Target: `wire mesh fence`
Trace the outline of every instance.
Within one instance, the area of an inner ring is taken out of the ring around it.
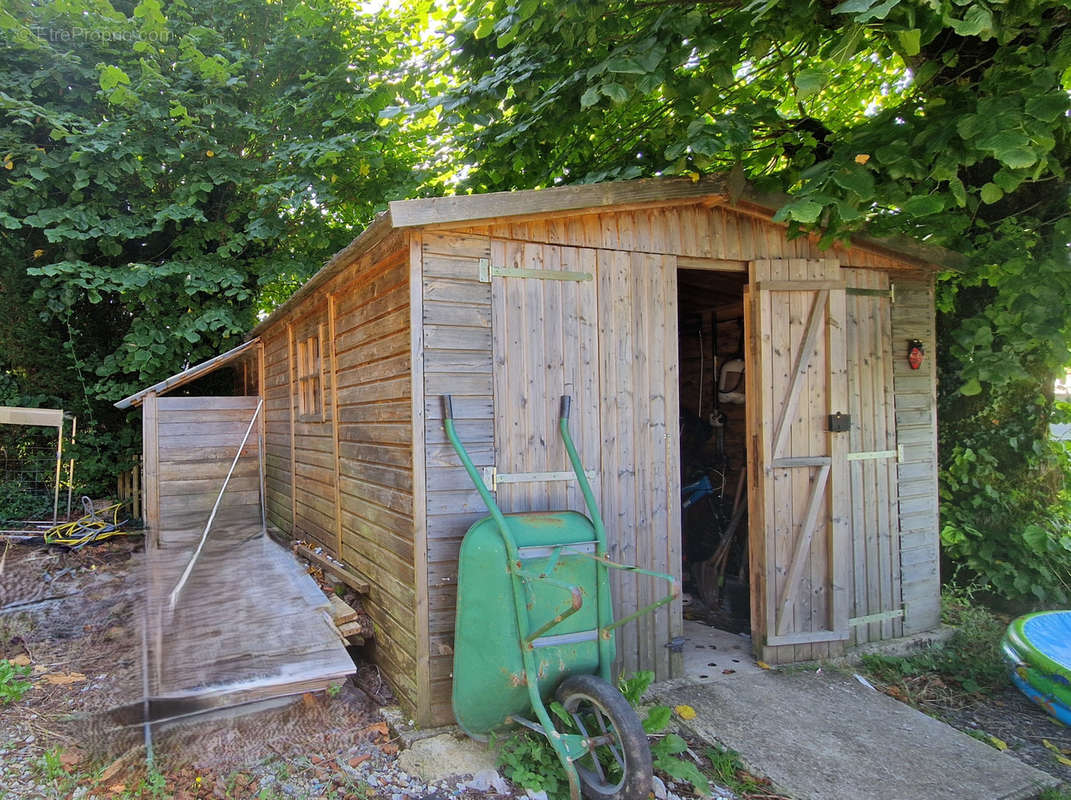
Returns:
[[[76,422],[59,410],[0,407],[0,527],[7,528],[22,522],[55,521],[69,510],[70,483],[73,478],[73,462],[64,463],[64,446],[75,436]]]

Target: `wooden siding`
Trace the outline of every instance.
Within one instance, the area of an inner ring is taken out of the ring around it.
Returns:
[[[155,436],[145,438],[146,449],[155,446],[155,453],[145,452],[146,462],[154,461],[157,469],[156,490],[159,519],[168,521],[166,532],[162,525],[155,533],[155,543],[161,547],[182,547],[199,539],[257,406],[257,397],[154,397],[154,401],[145,403],[143,425],[154,428]],[[255,428],[248,440],[220,503],[220,515],[230,518],[246,515],[256,528],[260,528],[258,437]]]
[[[292,435],[291,426],[289,340],[287,328],[283,325],[267,331],[262,339],[264,356],[264,389],[266,434],[265,451],[267,498],[267,513],[269,522],[280,530],[293,531],[293,514],[291,464],[291,447]]]
[[[331,384],[331,343],[327,336],[330,326],[328,298],[321,296],[297,310],[301,314],[288,319],[290,395],[292,428],[291,451],[291,479],[293,523],[291,535],[313,542],[334,557],[341,558],[338,544],[335,500],[336,486],[334,447],[334,429],[335,425],[334,392],[329,391]]]
[[[421,238],[423,301],[423,378],[426,502],[429,689],[430,704],[422,724],[438,724],[453,721],[450,703],[454,619],[456,607],[457,557],[463,535],[473,523],[488,513],[446,438],[442,422],[441,394],[454,395],[453,411],[457,430],[478,469],[494,466],[494,406],[492,380],[491,284],[479,282],[478,258],[491,258],[490,241],[486,238],[425,234]]]
[[[396,231],[336,270],[329,281],[263,329],[268,426],[269,512],[273,523],[295,536],[309,537],[338,557],[371,585],[363,607],[375,622],[373,656],[407,713],[417,713],[416,561],[414,539],[409,274],[407,235]],[[315,331],[320,333],[322,409],[304,419],[298,414],[296,342]]]
[[[596,471],[612,556],[679,576],[679,455],[676,393],[665,390],[676,383],[676,264],[672,257],[520,243],[505,239],[425,232],[422,236],[424,407],[425,414],[431,722],[448,721],[458,549],[468,526],[488,513],[444,436],[439,396],[451,392],[458,431],[478,468],[496,467],[500,473],[558,471],[569,469],[557,430],[558,397],[565,392],[575,397],[572,427],[587,469]],[[619,668],[630,672],[642,664],[665,679],[680,669],[665,643],[680,632],[680,605],[624,627],[618,634]],[[526,483],[500,486],[497,499],[505,511],[585,508],[577,490],[569,483]],[[481,257],[498,266],[591,273],[594,279],[582,282],[495,277],[487,284],[478,280]],[[664,587],[649,580],[614,576],[615,605],[619,614],[651,602]],[[643,414],[644,425],[635,424],[634,412]]]
[[[935,325],[933,279],[929,275],[895,276],[896,300],[892,307],[892,359],[897,441],[903,448],[903,461],[898,466],[897,488],[900,528],[900,568],[905,615],[903,629],[905,634],[928,630],[936,626],[940,621],[939,590],[940,586],[937,454]],[[912,370],[907,362],[908,341],[920,339],[928,349],[920,370]]]
[[[859,618],[901,610],[899,526],[896,487],[897,459],[893,456],[850,460],[852,553],[851,560],[850,617]],[[856,454],[897,451],[893,389],[893,352],[891,322],[891,299],[888,295],[848,293],[847,316],[848,411],[851,415],[850,452]],[[902,619],[890,618],[879,622],[852,626],[853,638],[856,643],[902,636]],[[849,287],[873,292],[888,291],[890,284],[888,273],[881,271],[845,269],[842,273]]]
[[[817,236],[803,236],[788,241],[785,225],[772,222],[761,212],[722,205],[711,206],[699,204],[582,214],[566,217],[457,227],[457,231],[519,241],[675,255],[682,257],[679,266],[683,268],[690,266],[686,259],[714,259],[739,262],[736,268],[743,269],[748,261],[770,258],[837,258],[843,266],[896,270],[908,269],[903,260],[874,248],[837,246],[826,250],[819,248]]]

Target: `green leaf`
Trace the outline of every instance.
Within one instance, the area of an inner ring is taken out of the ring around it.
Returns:
[[[790,219],[809,224],[817,222],[823,210],[823,205],[808,199],[800,198],[792,201],[781,208],[775,215],[774,221],[785,221]]]
[[[601,91],[599,86],[591,86],[585,91],[581,97],[581,108],[587,108],[598,103],[601,96]]]
[[[666,706],[654,706],[648,713],[642,724],[644,729],[648,734],[661,732],[669,723],[672,716],[672,710]]]
[[[911,216],[916,217],[926,216],[938,213],[944,210],[944,199],[939,195],[921,195],[910,198],[904,205],[904,211]]]
[[[988,204],[992,204],[998,202],[1004,195],[1003,190],[994,183],[988,182],[981,187],[980,196],[983,203]]]
[[[957,203],[961,207],[965,207],[967,203],[967,196],[965,187],[962,181],[958,177],[954,177],[949,180],[949,187]]]
[[[517,14],[520,21],[523,22],[529,19],[539,7],[539,0],[523,0],[518,7]]]
[[[118,67],[111,65],[97,65],[100,70],[99,81],[100,88],[105,91],[109,91],[114,89],[121,84],[127,86],[130,82],[130,78],[123,70]]]
[[[988,39],[992,33],[993,25],[993,19],[991,13],[985,8],[979,4],[975,4],[968,11],[963,20],[949,19],[948,23],[959,36],[979,36],[983,39]]]
[[[473,34],[476,39],[481,39],[485,38],[493,32],[495,27],[495,19],[489,16],[481,19],[475,29]]]
[[[905,30],[895,32],[896,37],[900,47],[906,56],[911,57],[918,55],[921,49],[921,31],[917,28],[913,29]]]
[[[961,386],[960,391],[961,394],[967,396],[975,396],[981,393],[982,387],[977,378],[971,378]]]
[[[1035,118],[1045,122],[1052,122],[1066,114],[1069,106],[1068,95],[1064,92],[1029,98],[1025,105],[1025,112]]]
[[[616,103],[623,103],[629,98],[629,91],[622,85],[615,82],[602,85],[601,89],[602,93],[611,98]]]
[[[634,58],[630,56],[615,56],[608,60],[606,66],[607,71],[615,73],[632,74],[646,74],[647,70]]]
[[[794,83],[798,91],[798,96],[802,99],[807,97],[819,91],[825,83],[827,76],[823,70],[813,69],[806,69],[799,72],[795,77]]]
[[[496,43],[497,47],[501,49],[506,47],[514,41],[519,32],[519,23],[514,23],[507,31],[503,33],[497,38]]]
[[[1020,169],[1028,167],[1034,164],[1037,160],[1037,155],[1034,150],[1024,147],[1018,147],[999,151],[995,151],[994,155],[1003,163],[1014,169]]]
[[[833,9],[833,13],[850,13],[857,14],[856,21],[861,23],[873,19],[884,19],[893,8],[899,4],[900,0],[886,0],[882,2],[875,0],[846,0]]]
[[[832,177],[833,181],[838,185],[856,194],[863,200],[867,200],[873,197],[875,188],[874,177],[870,171],[861,166],[855,165],[849,168],[836,172]]]

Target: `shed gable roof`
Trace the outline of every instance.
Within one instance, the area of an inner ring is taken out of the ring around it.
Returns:
[[[732,187],[729,175],[712,175],[696,181],[686,178],[656,178],[490,193],[392,201],[356,239],[336,254],[292,296],[252,330],[250,336],[257,336],[349,264],[359,255],[378,244],[392,231],[434,226],[461,225],[494,219],[530,217],[549,217],[705,202],[734,206],[771,216],[791,198],[785,195],[758,193],[748,186]],[[874,248],[934,270],[960,267],[964,260],[960,254],[904,236],[876,238],[857,235],[850,238],[854,244]]]

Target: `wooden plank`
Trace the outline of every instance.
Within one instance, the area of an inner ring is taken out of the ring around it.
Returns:
[[[485,219],[501,219],[513,216],[533,217],[540,214],[580,211],[592,212],[604,207],[633,208],[652,203],[680,200],[689,200],[718,195],[727,190],[723,179],[707,179],[696,181],[675,179],[652,179],[561,187],[532,191],[491,193],[479,195],[462,195],[416,200],[395,201],[390,203],[390,213],[395,227],[436,225]]]
[[[791,374],[786,401],[776,424],[772,457],[776,460],[782,453],[789,425],[789,421],[795,416],[803,386],[803,381],[819,332],[826,317],[826,309],[829,297],[829,289],[822,288],[818,291],[812,303],[802,344],[797,354],[795,367]]]
[[[149,529],[151,542],[158,546],[160,533],[160,467],[157,429],[159,412],[156,392],[149,391],[142,400],[143,434],[143,459],[145,503],[145,523]]]
[[[424,362],[426,327],[424,323],[423,296],[422,292],[424,267],[422,234],[413,231],[410,235],[408,272],[410,317],[411,387],[410,412],[412,416],[411,439],[413,457],[412,482],[414,572],[416,576],[416,601],[414,619],[415,650],[417,667],[415,700],[417,719],[423,724],[430,724],[432,699],[429,662],[429,615],[427,522],[425,428]]]
[[[62,428],[63,422],[63,409],[53,409],[30,408],[7,406],[0,406],[0,424],[51,427]]]
[[[847,635],[850,604],[848,593],[851,564],[849,557],[850,539],[850,485],[846,458],[850,439],[842,434],[829,434],[832,461],[831,472],[830,546],[827,551],[828,559],[830,622],[833,631],[838,635]],[[831,292],[829,304],[829,338],[827,346],[828,368],[827,408],[837,410],[848,408],[845,329],[846,325],[846,296],[842,288]],[[839,272],[839,266],[827,260],[826,267],[831,272]]]
[[[298,542],[293,542],[292,547],[295,554],[337,577],[350,587],[360,594],[368,594],[370,590],[369,583],[361,579],[342,564],[319,554],[310,548]]]
[[[337,595],[333,593],[326,595],[330,605],[330,614],[333,622],[337,627],[357,620],[359,613]]]

